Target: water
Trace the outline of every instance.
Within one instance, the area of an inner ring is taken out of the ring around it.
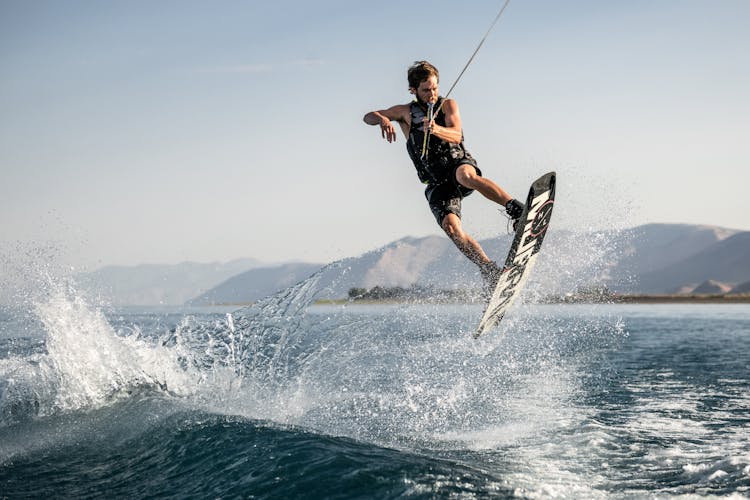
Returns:
[[[48,292],[29,305],[0,311],[0,498],[87,497],[338,498],[444,497],[581,498],[747,497],[750,489],[750,308],[745,305],[643,305],[589,306],[517,305],[499,329],[476,341],[470,337],[482,311],[475,305],[420,305],[310,306],[316,292],[314,278],[250,308],[239,310],[115,310],[92,305],[71,286],[48,285]]]

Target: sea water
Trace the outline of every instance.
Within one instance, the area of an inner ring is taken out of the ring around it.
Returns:
[[[471,335],[481,314],[480,305],[314,305],[315,280],[309,280],[245,309],[116,309],[95,304],[70,286],[52,286],[42,299],[0,311],[0,498],[88,497],[169,498],[370,498],[417,497],[582,498],[747,497],[750,490],[750,305],[515,305],[500,326],[476,341]]]

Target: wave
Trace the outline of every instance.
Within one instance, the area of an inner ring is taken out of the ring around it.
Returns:
[[[101,409],[86,415],[86,439],[71,440],[48,447],[42,457],[19,457],[0,468],[0,480],[4,494],[15,497],[63,496],[77,498],[100,497],[104,488],[112,497],[240,497],[252,492],[254,497],[329,498],[420,496],[448,496],[460,494],[485,494],[490,491],[510,493],[508,488],[491,475],[457,462],[362,443],[351,439],[317,434],[299,428],[193,411],[178,411],[164,417],[151,400],[138,398],[115,405],[108,411]],[[153,421],[136,432],[119,428],[100,433],[100,426],[122,419],[135,418],[142,424],[146,415]],[[80,470],[78,464],[97,464],[90,469]]]

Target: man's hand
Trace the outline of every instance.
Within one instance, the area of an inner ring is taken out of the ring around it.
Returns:
[[[368,112],[363,119],[366,124],[373,126],[380,126],[382,137],[390,143],[395,142],[397,133],[393,122],[399,123],[406,136],[408,133],[408,126],[403,125],[409,123],[410,114],[409,105],[396,105],[387,109]]]
[[[390,143],[396,141],[396,132],[395,128],[390,120],[386,117],[382,117],[380,122],[381,132],[382,137]]]

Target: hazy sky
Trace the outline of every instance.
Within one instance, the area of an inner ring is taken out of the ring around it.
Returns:
[[[346,1],[80,1],[0,0],[0,243],[35,245],[53,241],[67,249],[73,262],[90,266],[147,262],[212,261],[251,256],[266,261],[299,260],[325,262],[361,253],[407,235],[439,234],[401,138],[390,145],[361,120],[366,111],[409,101],[405,72],[414,59],[428,59],[440,68],[442,91],[446,93],[501,6],[503,1],[366,2]],[[701,223],[750,230],[750,126],[750,2],[745,0],[659,0],[603,1],[513,0],[453,94],[460,106],[467,145],[485,174],[521,198],[534,177],[554,168],[560,178],[554,227],[589,229],[657,222]],[[489,201],[474,193],[464,204],[465,227],[482,239],[505,230],[505,220]]]

